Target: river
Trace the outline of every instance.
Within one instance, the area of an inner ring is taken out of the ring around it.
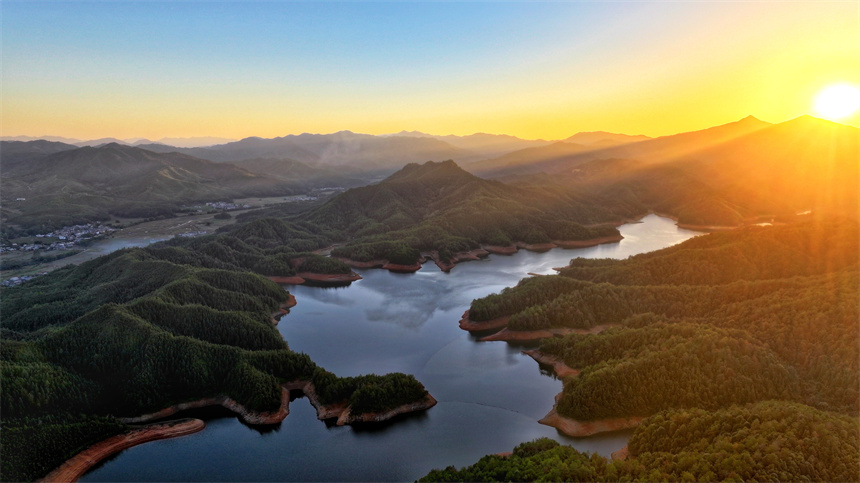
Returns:
[[[290,415],[278,426],[264,431],[244,425],[233,415],[219,408],[194,413],[207,420],[207,428],[198,434],[149,443],[123,451],[86,474],[81,481],[413,481],[434,468],[472,464],[485,454],[511,451],[516,444],[546,436],[584,451],[608,455],[626,444],[632,430],[585,438],[570,438],[536,422],[551,409],[554,396],[561,391],[562,382],[542,369],[532,359],[520,353],[525,347],[504,342],[480,342],[456,324],[473,299],[502,290],[532,273],[549,274],[573,258],[621,258],[674,245],[699,233],[677,227],[671,219],[650,215],[637,222],[618,227],[625,239],[620,242],[579,249],[556,249],[543,253],[521,251],[511,256],[492,255],[483,260],[458,264],[450,273],[441,272],[431,261],[415,274],[398,274],[376,269],[358,271],[364,279],[342,288],[287,286],[299,303],[277,326],[293,350],[307,353],[317,364],[341,376],[375,373],[400,372],[414,374],[440,403],[435,408],[371,428],[330,426],[316,419],[314,410],[305,398],[290,402]]]

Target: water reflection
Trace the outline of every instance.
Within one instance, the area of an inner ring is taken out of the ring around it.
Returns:
[[[342,376],[372,373],[402,372],[414,374],[440,403],[431,410],[378,427],[336,427],[319,422],[307,399],[295,399],[281,427],[264,435],[243,425],[233,416],[210,419],[205,431],[181,438],[150,443],[133,448],[84,476],[81,481],[400,481],[416,479],[434,468],[472,464],[485,454],[509,451],[519,443],[542,436],[607,456],[627,443],[631,430],[588,438],[570,438],[536,422],[551,409],[554,396],[561,390],[562,382],[521,352],[526,347],[499,342],[478,342],[476,337],[459,329],[457,322],[472,300],[516,284],[530,272],[548,274],[574,257],[619,258],[672,245],[697,234],[677,228],[671,220],[650,215],[640,222],[619,227],[625,239],[618,243],[582,249],[556,249],[541,254],[522,251],[511,256],[491,255],[485,260],[462,263],[446,274],[430,262],[415,274],[395,274],[380,270],[361,270],[364,279],[342,288],[288,286],[299,302],[277,325],[292,349],[307,353],[317,364]]]

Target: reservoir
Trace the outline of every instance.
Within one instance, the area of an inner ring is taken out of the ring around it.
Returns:
[[[277,325],[292,350],[307,353],[318,365],[341,376],[375,373],[401,372],[415,375],[440,403],[426,411],[370,427],[330,426],[316,419],[315,411],[304,397],[291,402],[289,416],[277,427],[251,428],[224,409],[203,410],[193,414],[206,420],[207,428],[193,435],[143,444],[124,451],[85,474],[83,481],[413,481],[434,468],[470,465],[486,454],[510,451],[519,443],[546,436],[578,449],[606,456],[626,445],[632,430],[585,438],[570,438],[536,422],[552,408],[554,396],[561,391],[563,383],[520,352],[528,347],[504,342],[479,342],[476,337],[459,329],[458,322],[472,300],[514,285],[530,273],[550,274],[573,258],[622,258],[671,246],[699,234],[678,228],[671,219],[648,214],[642,221],[619,226],[624,241],[579,249],[554,249],[544,253],[521,251],[511,256],[491,255],[484,260],[460,263],[449,273],[442,272],[431,262],[413,274],[399,274],[377,269],[358,270],[364,279],[342,288],[286,286],[299,302]]]

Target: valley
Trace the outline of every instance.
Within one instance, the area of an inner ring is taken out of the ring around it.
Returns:
[[[3,449],[15,448],[18,467],[4,458],[3,479],[37,479],[89,445],[132,430],[128,425],[169,416],[199,418],[216,428],[163,443],[192,466],[173,461],[157,442],[131,448],[84,476],[83,480],[212,479],[232,473],[237,479],[341,479],[346,472],[370,480],[436,478],[433,468],[471,464],[485,454],[503,453],[529,439],[548,438],[608,457],[630,441],[627,454],[644,467],[613,467],[616,475],[651,471],[655,461],[638,441],[670,410],[704,410],[695,417],[707,418],[721,410],[786,411],[784,419],[813,410],[829,424],[857,409],[856,341],[858,241],[852,159],[857,149],[856,129],[807,118],[773,125],[749,118],[736,123],[655,140],[583,132],[584,147],[531,143],[508,166],[479,178],[464,168],[494,165],[447,160],[410,163],[394,171],[384,163],[352,168],[302,164],[290,158],[226,162],[114,144],[69,149],[40,141],[12,143],[10,175],[2,178],[11,191],[41,189],[49,203],[63,203],[52,191],[78,201],[63,204],[70,218],[95,219],[75,230],[107,238],[88,241],[69,257],[17,268],[17,275],[43,274],[2,290]],[[296,426],[302,437],[265,446],[270,452],[302,442],[318,449],[303,473],[288,461],[239,475],[222,466],[193,477],[203,463],[190,455],[201,444],[223,454],[222,444],[243,438],[259,452],[280,425]],[[244,141],[220,151],[235,156],[272,155],[272,148],[320,150],[319,142],[376,156],[393,146],[426,149],[428,137],[399,136],[396,143],[340,134]],[[4,240],[52,242],[69,231],[33,211],[4,209]],[[442,446],[411,463],[382,471],[379,457],[408,449],[404,437]],[[343,428],[337,444],[294,416],[307,413],[301,398],[309,398],[317,418]],[[728,177],[740,151],[757,153],[764,171]],[[822,177],[811,174],[821,142],[839,140]],[[75,182],[38,179],[39,164],[61,163]],[[116,196],[157,210],[133,217],[111,207]],[[488,427],[509,427],[502,437],[463,439],[464,420],[472,421],[470,433],[489,434]],[[468,140],[489,150],[516,146],[514,139]],[[542,439],[523,450],[534,456],[556,447]],[[696,474],[731,477],[705,461]],[[800,138],[806,145],[774,152],[774,144]],[[714,226],[726,229],[702,236],[683,227]],[[762,195],[738,195],[744,182]],[[563,377],[532,359],[551,361]],[[213,404],[241,415],[224,417]],[[531,157],[551,148],[553,159]],[[753,405],[778,400],[774,410]],[[621,153],[631,159],[600,158]],[[242,166],[273,173],[254,174]]]

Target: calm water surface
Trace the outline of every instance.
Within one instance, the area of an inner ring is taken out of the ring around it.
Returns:
[[[485,454],[509,451],[521,442],[545,436],[586,451],[607,455],[627,444],[631,430],[588,438],[570,438],[536,422],[551,409],[554,396],[562,390],[561,381],[541,370],[536,362],[520,353],[525,347],[502,342],[477,342],[476,338],[458,328],[457,322],[472,300],[516,284],[529,273],[548,274],[574,257],[621,258],[678,244],[698,233],[677,228],[672,220],[649,214],[641,222],[621,226],[622,242],[581,249],[556,249],[542,254],[523,251],[511,256],[491,256],[484,260],[459,264],[447,275],[430,262],[415,274],[396,274],[381,270],[362,270],[364,279],[344,288],[288,287],[299,303],[277,326],[293,350],[305,352],[319,365],[341,376],[375,373],[401,372],[414,374],[440,403],[435,408],[372,428],[334,427],[317,420],[313,409],[304,397],[290,403],[290,414],[279,427],[262,432],[243,424],[228,412],[212,410],[196,414],[207,419],[207,429],[194,435],[144,444],[124,451],[84,476],[83,481],[411,481],[438,467],[470,465]]]

